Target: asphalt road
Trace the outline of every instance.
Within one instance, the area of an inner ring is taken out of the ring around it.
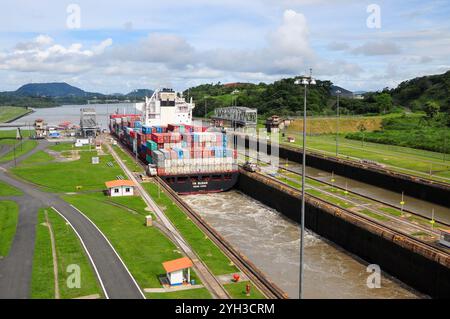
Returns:
[[[10,298],[17,299],[30,297],[32,265],[37,217],[37,212],[40,207],[55,207],[71,223],[82,239],[98,272],[99,281],[103,284],[105,294],[108,298],[121,299],[142,299],[144,296],[125,266],[101,233],[86,217],[56,195],[40,191],[36,186],[17,179],[7,174],[5,169],[15,165],[10,162],[0,166],[0,180],[22,190],[24,196],[11,198],[19,204],[19,219],[15,237],[13,241],[9,255],[0,262],[0,298]],[[31,152],[17,159],[18,162],[45,148],[47,142],[41,141],[40,145]]]

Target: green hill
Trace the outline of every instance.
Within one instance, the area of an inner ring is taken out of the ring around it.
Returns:
[[[430,101],[438,102],[441,111],[450,113],[450,70],[445,73],[438,75],[434,75],[419,77],[403,82],[396,88],[390,91],[391,94],[395,103],[409,108],[413,111],[425,110],[425,104]]]

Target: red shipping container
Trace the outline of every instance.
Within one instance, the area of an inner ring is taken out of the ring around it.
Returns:
[[[164,136],[160,133],[152,133],[151,136],[151,140],[159,144],[162,143],[164,143]]]

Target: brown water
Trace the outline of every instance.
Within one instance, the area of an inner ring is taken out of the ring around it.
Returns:
[[[235,247],[244,254],[274,282],[287,292],[291,298],[298,298],[299,240],[299,228],[297,224],[283,217],[280,213],[237,191],[216,194],[183,196],[184,200],[190,205],[222,235]],[[381,288],[371,289],[367,287],[366,282],[369,273],[366,272],[367,263],[351,255],[315,234],[307,230],[305,245],[305,298],[418,298],[423,297],[408,287],[384,273],[382,275]]]

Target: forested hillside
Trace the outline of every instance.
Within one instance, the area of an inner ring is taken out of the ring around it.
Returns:
[[[184,91],[184,96],[192,96],[198,107],[194,109],[194,116],[204,116],[205,112],[205,102],[207,107],[207,113],[211,113],[216,107],[224,107],[232,105],[246,106],[258,109],[258,113],[262,115],[270,115],[274,114],[283,115],[300,115],[303,108],[304,98],[304,93],[303,86],[294,84],[296,78],[286,78],[270,84],[261,83],[257,84],[244,83],[222,84],[220,82],[216,84],[206,84],[191,88]],[[352,96],[351,92],[345,90],[341,97],[341,110],[342,114],[376,114],[392,111],[393,107],[391,96],[387,93],[371,93],[366,100],[359,100],[347,97]],[[336,90],[332,82],[319,80],[316,85],[309,87],[307,97],[309,114],[314,115],[322,115],[335,114],[336,104],[337,99],[334,94]]]

